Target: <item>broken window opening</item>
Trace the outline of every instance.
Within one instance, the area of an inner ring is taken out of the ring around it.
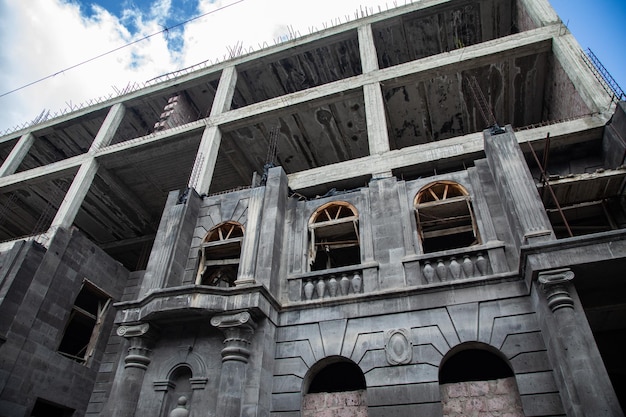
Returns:
[[[581,203],[569,206],[560,207],[566,219],[573,236],[577,236],[613,230],[620,228],[610,210],[609,207],[615,205],[607,200]],[[570,237],[558,209],[547,209],[548,216],[558,239]]]
[[[414,201],[419,238],[422,245],[423,252],[427,253],[471,246],[480,243],[479,236],[469,194],[460,184],[449,181],[437,181],[422,188],[416,196]]]
[[[73,415],[75,410],[70,408],[66,407],[38,398],[30,414],[30,417],[70,417]]]
[[[111,302],[111,297],[88,280],[84,280],[78,295],[71,310],[69,318],[65,328],[64,334],[58,349],[59,353],[82,364],[86,364],[93,355],[98,339],[103,322]]]
[[[358,214],[356,208],[347,202],[340,201],[326,204],[316,209],[309,221],[309,266],[311,271],[361,264]]]
[[[219,224],[209,230],[202,243],[199,253],[199,265],[196,280],[196,284],[222,287],[230,287],[234,286],[236,281],[240,262],[241,245],[243,240],[244,228],[240,223],[232,221],[228,221]]]

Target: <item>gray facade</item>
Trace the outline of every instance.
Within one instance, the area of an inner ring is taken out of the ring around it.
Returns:
[[[396,8],[166,80],[93,107],[0,138],[1,245],[0,250],[0,416],[314,416],[622,416],[626,400],[626,360],[623,355],[626,303],[622,274],[626,264],[626,105],[607,92],[580,48],[545,0],[478,0],[466,1],[424,1]],[[273,139],[278,143],[274,166],[264,166]],[[488,108],[503,128],[480,116]]]

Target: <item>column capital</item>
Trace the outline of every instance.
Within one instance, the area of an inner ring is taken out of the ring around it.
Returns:
[[[138,368],[144,370],[146,370],[151,360],[149,356],[151,352],[151,346],[156,336],[156,330],[147,323],[141,323],[143,324],[129,325],[123,325],[119,327],[116,332],[118,336],[126,338],[130,341],[130,346],[128,349],[128,353],[124,360],[125,362],[125,368]]]
[[[235,327],[248,328],[253,331],[256,327],[256,324],[251,317],[250,313],[246,311],[237,313],[225,315],[221,315],[215,316],[211,318],[211,324],[215,327],[224,330]]]
[[[225,336],[224,343],[225,347],[221,350],[222,362],[233,361],[237,361],[247,363],[250,353],[249,346],[251,342],[251,338],[257,326],[248,311],[238,313],[211,317],[211,325],[221,330]]]
[[[567,287],[567,284],[574,279],[574,273],[568,268],[562,268],[553,270],[540,272],[538,278],[539,285],[546,297],[549,306],[552,312],[554,312],[561,308],[574,308],[574,303]]]

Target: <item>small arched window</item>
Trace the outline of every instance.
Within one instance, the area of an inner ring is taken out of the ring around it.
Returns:
[[[459,184],[451,181],[437,181],[422,188],[416,196],[414,202],[419,236],[424,253],[470,246],[479,243],[479,236],[469,194],[466,189]]]
[[[303,398],[302,417],[313,417],[323,415],[352,416],[367,416],[366,379],[360,367],[349,359],[335,356],[326,358],[313,365],[305,379],[303,386]]]
[[[326,204],[318,208],[312,215],[309,221],[309,262],[310,270],[320,270],[357,264],[361,263],[360,254],[360,244],[358,218],[358,212],[354,206],[346,202],[339,201]]]
[[[228,221],[219,224],[209,230],[202,243],[199,253],[199,265],[196,280],[196,284],[226,287],[233,286],[237,276],[244,230],[243,226],[239,223],[232,221]]]

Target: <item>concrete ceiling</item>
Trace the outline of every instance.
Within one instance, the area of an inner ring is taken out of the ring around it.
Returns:
[[[192,110],[192,122],[208,116],[214,100],[221,72],[217,71],[198,78],[188,77],[146,94],[132,96],[124,102],[127,111],[110,147],[121,149],[130,140],[147,144],[99,156],[100,169],[75,222],[89,237],[131,268],[138,263],[154,235],[168,192],[185,188],[189,181],[203,127],[152,142],[155,125],[170,97],[182,94]],[[543,122],[550,113],[546,107],[555,66],[549,41],[529,48],[516,49],[482,59],[472,60],[405,77],[391,78],[381,83],[391,148],[398,149],[480,131],[486,127],[468,84],[475,77],[499,123],[522,126]],[[221,126],[223,135],[210,193],[250,186],[253,172],[261,173],[267,157],[270,135],[274,128],[278,132],[276,164],[293,173],[369,155],[363,91],[359,88],[330,95],[321,100],[281,109]],[[400,16],[377,20],[372,26],[379,67],[387,68],[515,33],[516,1],[484,0],[446,3]],[[359,76],[362,72],[357,30],[353,29],[250,60],[237,65],[238,76],[231,108],[238,109],[270,99]],[[42,181],[32,181],[16,185],[0,196],[0,239],[10,239],[46,229],[76,171],[71,169]],[[107,106],[35,132],[36,141],[18,171],[25,171],[86,153],[107,113]],[[0,144],[0,159],[5,160],[16,138],[9,138]],[[334,186],[349,188],[368,180],[360,177]]]

